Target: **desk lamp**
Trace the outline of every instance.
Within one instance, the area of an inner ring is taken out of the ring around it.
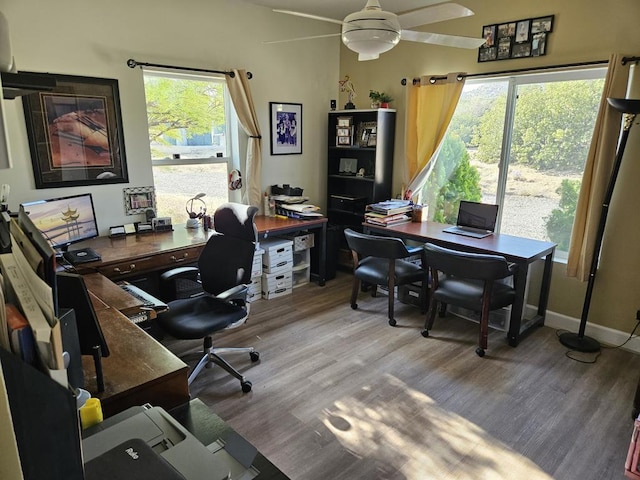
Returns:
[[[186,210],[189,216],[189,218],[186,223],[186,228],[195,229],[199,228],[199,221],[206,213],[206,205],[202,198],[207,194],[203,193],[199,193],[193,197],[186,202]],[[199,202],[200,204],[198,213],[194,209],[194,202]]]
[[[572,349],[583,352],[596,352],[600,350],[600,343],[596,340],[584,335],[587,321],[588,313],[596,275],[608,210],[629,134],[630,129],[636,116],[640,111],[640,99],[631,99],[608,98],[608,103],[617,110],[623,113],[623,131],[619,142],[615,161],[603,202],[591,264],[584,304],[578,333],[565,332],[559,336],[560,343]]]

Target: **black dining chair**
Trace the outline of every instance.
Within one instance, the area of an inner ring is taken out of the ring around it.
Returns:
[[[431,273],[431,287],[429,309],[422,334],[426,338],[433,326],[438,305],[442,317],[446,312],[446,306],[450,304],[481,313],[479,328],[479,340],[476,352],[480,357],[484,357],[487,344],[489,317],[490,311],[510,305],[515,301],[515,275],[518,265],[508,262],[503,256],[462,252],[427,243],[424,247],[424,259]],[[513,277],[514,287],[503,280]]]
[[[250,308],[246,300],[251,274],[257,234],[254,219],[258,208],[235,203],[225,203],[215,211],[213,221],[214,232],[200,254],[197,267],[180,267],[161,274],[161,296],[168,304],[168,310],[158,315],[157,322],[162,330],[177,339],[204,339],[204,355],[189,374],[188,383],[192,383],[203,368],[216,364],[238,379],[244,392],[249,392],[253,384],[219,355],[223,353],[249,353],[253,362],[259,361],[259,354],[253,347],[213,348],[212,334],[228,329],[235,328],[245,323]]]
[[[352,309],[357,309],[357,299],[361,282],[372,285],[373,289],[372,294],[375,295],[377,285],[385,286],[388,290],[388,321],[390,326],[396,326],[394,315],[395,287],[415,283],[421,282],[420,299],[421,305],[425,305],[428,292],[427,272],[420,266],[405,259],[420,252],[421,248],[409,249],[401,239],[390,237],[378,236],[357,232],[351,229],[345,229],[344,233],[353,257],[353,273],[354,277],[350,302]]]

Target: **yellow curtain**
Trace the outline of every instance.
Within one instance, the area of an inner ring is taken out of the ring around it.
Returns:
[[[226,75],[226,81],[230,96],[242,127],[249,137],[247,149],[245,170],[246,187],[242,199],[245,204],[251,205],[261,208],[262,204],[261,179],[261,162],[262,158],[261,147],[261,134],[248,80],[246,71],[241,69],[233,69],[234,77]]]
[[[609,59],[608,70],[588,156],[585,165],[568,254],[567,275],[584,281],[588,279],[604,197],[615,159],[621,124],[621,113],[608,106],[607,97],[625,98],[629,74],[629,66],[623,66],[621,62],[623,55],[614,53]]]
[[[409,197],[421,187],[426,179],[431,161],[437,154],[459,100],[464,84],[464,74],[458,73],[449,73],[446,78],[431,83],[432,77],[421,77],[419,86],[408,86],[406,133],[406,142],[405,149],[406,155],[405,164],[406,190],[405,197]]]

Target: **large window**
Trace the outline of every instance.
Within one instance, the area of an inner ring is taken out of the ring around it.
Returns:
[[[158,215],[172,217],[174,223],[183,223],[187,220],[186,202],[198,193],[206,193],[204,200],[210,212],[229,199],[228,180],[229,172],[232,168],[230,141],[230,126],[233,114],[223,77],[180,74],[145,70],[144,79],[149,133]]]
[[[540,74],[490,80],[468,80],[440,151],[422,190],[421,201],[429,206],[429,219],[446,223],[455,223],[459,201],[463,199],[500,204],[498,230],[503,233],[556,242],[559,256],[568,249],[580,184],[602,92],[606,70],[601,68],[580,71]]]

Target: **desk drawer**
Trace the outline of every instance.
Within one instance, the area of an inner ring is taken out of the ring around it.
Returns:
[[[128,277],[151,271],[164,270],[174,267],[196,262],[204,246],[197,246],[173,252],[168,252],[129,260],[99,267],[98,272],[111,279],[115,279]]]

